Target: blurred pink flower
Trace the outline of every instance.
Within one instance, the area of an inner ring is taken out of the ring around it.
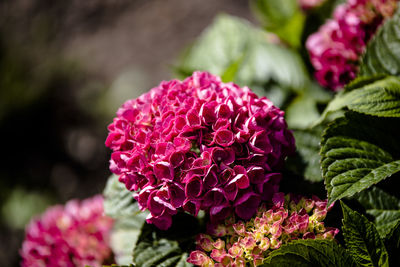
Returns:
[[[393,14],[397,4],[397,0],[348,0],[347,2],[336,7],[333,15],[333,19],[328,20],[325,24],[320,27],[319,31],[309,36],[306,43],[306,47],[310,55],[310,59],[315,69],[315,77],[322,86],[327,87],[333,90],[337,90],[341,88],[356,77],[359,67],[359,60],[368,42],[385,19]]]
[[[103,210],[103,199],[101,195],[81,201],[73,200],[67,202],[65,206],[55,206],[50,208],[42,215],[38,218],[33,219],[26,228],[26,235],[20,252],[22,259],[21,266],[32,267],[47,266],[51,267],[66,266],[70,267],[90,265],[94,267],[101,266],[103,262],[111,257],[112,253],[109,245],[109,237],[113,222],[111,218],[105,216]]]

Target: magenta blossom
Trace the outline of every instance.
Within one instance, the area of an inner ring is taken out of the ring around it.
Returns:
[[[315,69],[315,76],[320,84],[333,90],[338,90],[350,81],[356,77],[359,67],[359,60],[361,55],[364,51],[367,43],[375,33],[380,24],[381,25],[385,18],[392,16],[397,4],[397,0],[348,0],[347,2],[336,7],[333,18],[320,27],[319,31],[309,36],[305,46],[309,52],[311,61]]]
[[[61,266],[70,267],[90,265],[94,267],[101,266],[112,254],[109,244],[109,237],[113,222],[111,218],[105,216],[103,210],[103,200],[102,196],[96,196],[78,203],[77,199],[70,201],[64,206],[55,206],[48,209],[42,216],[31,221],[26,229],[26,236],[22,246],[21,252],[22,261],[21,265],[25,267],[40,267],[44,266],[55,267]]]
[[[117,116],[108,128],[110,132],[105,144],[113,150],[110,162],[110,168],[126,186],[127,190],[136,191],[135,196],[142,210],[147,209],[151,212],[146,222],[153,223],[161,229],[168,229],[172,222],[172,216],[182,209],[196,216],[199,210],[206,210],[213,221],[222,220],[234,211],[243,219],[251,218],[261,200],[268,200],[278,189],[281,168],[287,155],[295,151],[294,139],[283,117],[284,112],[273,105],[271,101],[264,97],[260,98],[247,87],[242,88],[232,83],[222,83],[221,79],[206,72],[196,72],[183,81],[174,80],[162,83],[137,99],[127,101],[117,112]]]
[[[325,227],[323,222],[330,207],[327,207],[327,200],[323,201],[316,197],[309,199],[302,197],[289,194],[285,196],[283,193],[275,193],[272,199],[272,202],[268,209],[264,202],[258,209],[257,214],[247,221],[242,221],[232,216],[225,220],[225,222],[220,224],[210,224],[208,228],[208,234],[199,234],[196,239],[197,250],[193,251],[188,258],[187,261],[197,266],[207,267],[208,266],[225,266],[234,267],[257,266],[262,264],[272,251],[277,249],[282,245],[297,239],[333,239],[339,231],[337,228]]]

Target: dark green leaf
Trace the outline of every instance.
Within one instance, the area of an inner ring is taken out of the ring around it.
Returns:
[[[341,203],[343,212],[343,232],[347,248],[356,263],[361,266],[389,266],[388,258],[388,254],[382,240],[373,223],[369,222],[367,218],[352,210],[343,203]]]
[[[397,118],[381,118],[368,116],[351,112],[347,112],[345,117],[339,118],[332,122],[325,130],[321,143],[321,162],[322,172],[328,194],[329,203],[342,198],[351,196],[367,188],[392,175],[400,170],[400,144],[398,141],[398,133],[400,129],[400,120]]]
[[[367,213],[374,217],[374,222],[378,231],[382,237],[385,237],[398,222],[400,219],[400,200],[395,197],[390,195],[377,187],[373,187],[372,189],[363,191],[356,195],[356,199],[363,205]]]
[[[362,60],[360,75],[364,76],[368,76],[376,74],[400,75],[400,23],[399,25],[400,18],[400,9],[398,9],[393,17],[387,20],[381,28],[377,32],[372,40],[368,43],[367,48]]]
[[[279,249],[272,252],[263,266],[267,267],[268,266],[292,267],[296,266],[337,266],[350,267],[355,266],[353,261],[345,249],[332,240],[316,240],[308,239],[306,240],[297,240],[284,245]]]
[[[342,108],[346,107],[351,110],[370,115],[384,117],[400,117],[400,81],[397,77],[389,76],[383,79],[375,80],[369,84],[365,84],[366,80],[362,79],[358,84],[356,82],[350,86],[351,90],[338,93],[333,101],[331,101],[321,117],[322,120],[331,112],[342,109]]]
[[[149,266],[156,267],[174,267],[187,267],[192,265],[186,262],[187,255],[190,251],[195,249],[194,244],[194,236],[200,231],[198,219],[186,214],[178,214],[174,216],[173,226],[165,232],[158,229],[153,225],[144,224],[143,229],[133,253],[133,261],[135,265],[144,267]]]
[[[299,55],[288,49],[268,42],[268,35],[264,32],[254,27],[245,20],[226,15],[219,15],[212,24],[204,31],[199,39],[186,52],[178,64],[177,69],[184,76],[190,75],[194,70],[204,70],[223,77],[225,81],[233,81],[240,85],[255,86],[262,86],[272,80],[281,85],[294,88],[304,88],[309,81],[304,65]]]
[[[175,241],[170,241],[166,239],[161,239],[154,242],[147,242],[143,241],[139,243],[137,247],[135,248],[135,252],[134,261],[136,265],[145,267],[147,266],[151,267],[152,266],[161,266],[161,263],[169,262],[169,266],[174,266],[179,260],[181,256],[181,251],[177,242]]]
[[[389,256],[390,266],[396,266],[399,264],[400,260],[400,252],[399,254],[400,248],[400,221],[398,221],[396,225],[392,228],[391,232],[388,235],[385,241],[385,245],[389,253]]]
[[[358,89],[365,86],[375,82],[386,78],[387,76],[388,75],[380,74],[376,74],[378,75],[366,76],[360,76],[350,82],[346,85],[345,84],[344,91],[347,92],[356,89]]]
[[[318,182],[323,180],[322,178],[320,166],[319,144],[321,139],[322,131],[322,127],[317,127],[307,130],[294,130],[294,135],[296,142],[297,154],[294,158],[289,158],[287,164],[290,170],[312,182]]]
[[[104,205],[105,213],[109,216],[115,219],[113,230],[111,236],[110,244],[115,255],[116,262],[119,264],[128,264],[132,262],[132,252],[140,234],[148,212],[144,212],[140,211],[137,202],[132,198],[132,193],[126,189],[124,184],[118,181],[118,176],[112,175],[108,180],[107,184],[103,193],[105,198]]]

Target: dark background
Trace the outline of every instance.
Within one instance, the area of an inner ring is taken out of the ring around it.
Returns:
[[[63,203],[72,198],[84,198],[102,192],[106,180],[110,173],[108,169],[109,152],[103,144],[107,134],[107,125],[111,122],[117,108],[126,100],[137,96],[164,80],[173,77],[171,70],[182,50],[190,44],[212,20],[216,14],[224,12],[252,20],[247,0],[69,0],[1,0],[0,5],[0,132],[1,136],[0,171],[0,266],[18,266],[20,260],[18,253],[24,234],[24,227],[32,215],[40,213],[49,205]]]

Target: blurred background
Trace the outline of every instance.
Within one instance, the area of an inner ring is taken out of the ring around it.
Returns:
[[[56,1],[52,0],[1,0],[0,5],[0,129],[2,145],[0,176],[0,266],[19,266],[18,252],[23,238],[25,225],[33,215],[40,213],[48,206],[57,203],[63,203],[72,198],[83,198],[102,192],[107,178],[110,174],[108,167],[109,150],[105,148],[104,141],[107,135],[107,125],[111,122],[118,107],[126,100],[137,96],[155,86],[162,80],[171,79],[175,62],[185,47],[189,46],[205,27],[211,23],[216,14],[222,12],[253,20],[247,0],[207,0],[85,0]]]

